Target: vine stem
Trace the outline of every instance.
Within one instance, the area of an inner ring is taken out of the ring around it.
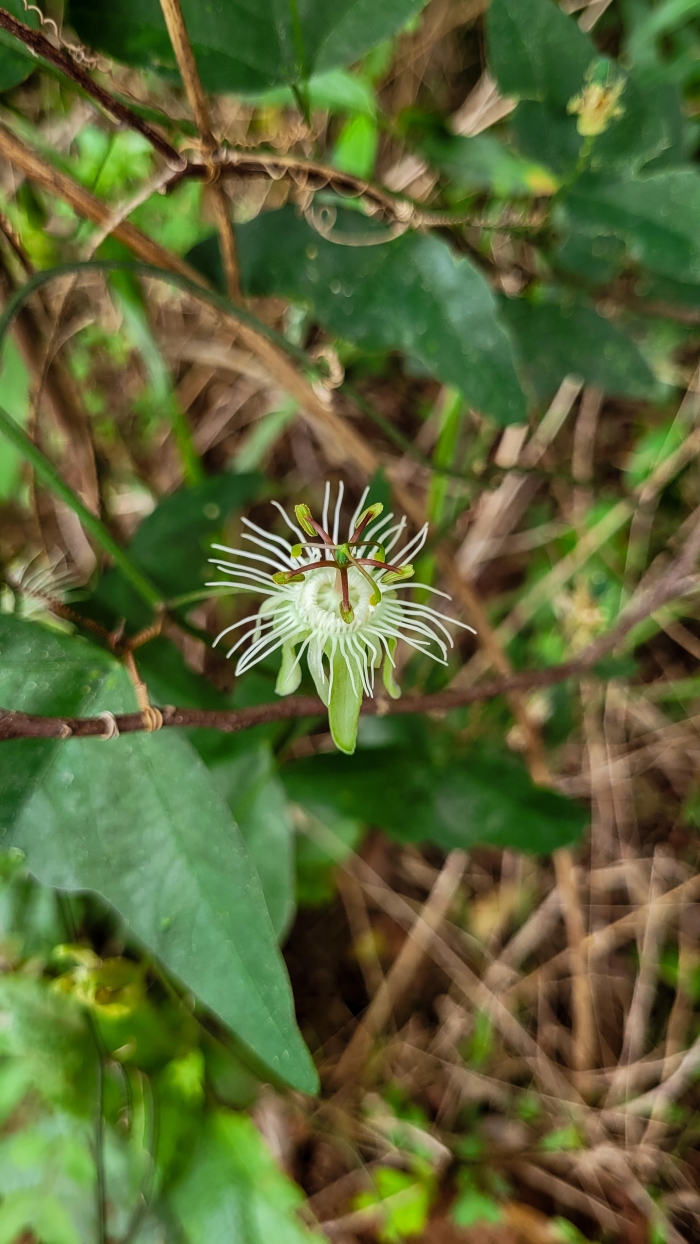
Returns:
[[[210,112],[199,74],[195,58],[179,0],[160,0],[163,15],[190,106],[199,132],[205,154],[211,158],[219,145],[212,131]],[[229,296],[235,302],[240,301],[241,295],[236,241],[227,197],[217,177],[210,186],[209,194],[215,217]],[[212,162],[212,171],[216,171]]]
[[[299,404],[300,412],[314,432],[331,463],[353,465],[360,474],[373,474],[378,464],[377,457],[364,440],[334,409],[329,396],[319,395],[306,375],[289,357],[296,352],[278,345],[277,335],[265,330],[257,321],[228,299],[215,297],[205,278],[185,261],[160,245],[128,221],[113,224],[110,208],[68,175],[47,162],[39,152],[23,141],[6,126],[0,122],[0,155],[37,185],[69,204],[75,212],[100,228],[105,228],[143,263],[163,270],[187,281],[192,295],[218,304],[224,322],[234,325],[239,339],[261,363],[283,390]]]
[[[30,49],[33,53],[49,63],[69,78],[117,121],[141,133],[166,160],[175,171],[182,172],[187,168],[187,161],[149,124],[96,83],[82,67],[75,63],[68,53],[60,48],[56,48],[45,35],[20,21],[4,9],[0,7],[0,27]]]
[[[0,430],[32,466],[41,481],[76,514],[83,526],[118,567],[144,601],[154,608],[162,603],[161,594],[155,586],[139,569],[124,550],[113,538],[100,519],[87,508],[73,490],[60,476],[50,461],[6,411],[0,406]]]

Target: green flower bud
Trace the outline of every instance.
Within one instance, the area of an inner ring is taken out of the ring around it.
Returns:
[[[305,504],[299,504],[295,506],[295,514],[298,522],[306,534],[313,536],[317,534],[316,530],[311,521],[312,515],[309,506]]]

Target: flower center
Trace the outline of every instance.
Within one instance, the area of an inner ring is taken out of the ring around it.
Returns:
[[[300,617],[309,628],[331,635],[357,632],[367,623],[375,612],[375,608],[369,603],[372,590],[370,583],[354,567],[348,569],[349,598],[354,614],[352,622],[345,623],[340,616],[341,594],[337,585],[338,572],[334,570],[316,570],[306,575],[302,584],[298,584],[295,601]]]

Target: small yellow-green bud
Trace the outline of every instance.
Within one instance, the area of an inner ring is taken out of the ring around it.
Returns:
[[[413,576],[414,572],[414,567],[410,563],[405,566],[385,572],[382,577],[382,581],[388,585],[397,583]]]
[[[303,503],[295,506],[295,514],[298,522],[306,534],[313,536],[317,534],[316,530],[311,521],[312,515],[309,506]]]

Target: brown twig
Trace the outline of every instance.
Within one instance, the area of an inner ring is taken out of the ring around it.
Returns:
[[[43,396],[56,422],[68,439],[71,451],[66,464],[66,476],[87,506],[96,513],[99,508],[99,491],[96,467],[89,422],[79,402],[73,381],[58,357],[46,361],[46,341],[40,317],[31,305],[26,304],[19,309],[14,322],[14,333],[17,344],[28,370],[37,382],[36,402],[38,407]],[[0,253],[0,301],[5,304],[15,293],[15,285]]]
[[[103,88],[97,84],[81,66],[77,65],[67,52],[54,46],[44,34],[24,24],[0,7],[0,27],[20,41],[38,56],[47,61],[67,76],[117,121],[141,133],[166,160],[173,169],[183,171],[187,163],[176,149],[145,121],[125,105],[115,99]]]
[[[365,475],[374,473],[379,465],[379,459],[361,437],[334,410],[330,402],[317,394],[310,382],[293,364],[287,354],[254,327],[222,312],[222,319],[285,391],[299,403],[300,411],[320,441],[330,461],[350,463]],[[111,226],[112,214],[109,208],[72,178],[50,164],[34,149],[24,142],[5,126],[0,123],[0,154],[39,186],[67,203],[81,216],[102,228]],[[180,275],[205,289],[211,288],[198,271],[151,239],[127,220],[113,226],[112,234],[143,262]]]
[[[357,1076],[372,1047],[374,1041],[386,1026],[398,1001],[406,992],[428,950],[431,939],[445,917],[461,881],[467,858],[463,851],[454,850],[449,856],[389,972],[371,1002],[336,1068],[335,1077],[340,1084]]]
[[[623,612],[617,625],[585,648],[576,660],[540,670],[514,673],[478,685],[421,696],[406,696],[399,700],[365,700],[361,711],[367,715],[444,712],[501,695],[511,696],[521,691],[547,687],[589,671],[608,653],[614,650],[629,631],[684,588],[687,575],[700,548],[700,519],[679,555],[654,585],[634,599]],[[326,710],[319,699],[309,696],[294,696],[258,706],[237,710],[209,710],[166,707],[162,710],[164,726],[215,728],[227,732],[236,732],[258,724],[300,717],[324,715]],[[102,718],[45,717],[0,710],[0,742],[15,738],[66,737],[93,737],[106,733]],[[130,733],[144,728],[140,714],[126,714],[115,718],[120,733]]]
[[[219,146],[213,134],[208,104],[201,82],[195,58],[180,5],[179,0],[160,0],[163,14],[192,113],[199,132],[205,157],[211,157]],[[241,294],[236,244],[229,204],[223,187],[214,179],[209,192],[214,211],[229,296],[235,301],[240,301]],[[217,167],[209,160],[213,179]]]

